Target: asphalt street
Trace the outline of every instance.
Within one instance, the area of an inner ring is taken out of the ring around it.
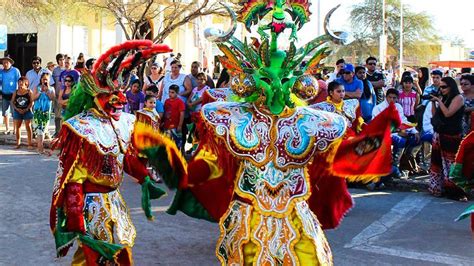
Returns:
[[[434,198],[424,193],[387,191],[369,192],[362,189],[350,189],[356,204],[337,230],[330,230],[326,233],[333,252],[335,265],[474,265],[474,240],[469,229],[469,221],[454,222],[455,217],[471,203],[462,203],[440,198]],[[69,265],[74,249],[70,251],[67,257],[59,259],[55,257],[54,244],[49,227],[49,210],[53,181],[57,164],[57,158],[40,155],[24,150],[15,150],[7,146],[0,146],[0,265]],[[137,231],[137,239],[133,250],[136,265],[218,265],[214,250],[218,235],[218,225],[190,218],[181,213],[175,216],[164,213],[174,194],[169,192],[167,198],[152,202],[156,220],[151,222],[146,219],[140,207],[140,187],[129,178],[125,178],[121,191],[131,210],[131,214]]]

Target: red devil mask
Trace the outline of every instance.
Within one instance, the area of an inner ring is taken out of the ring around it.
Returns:
[[[119,120],[121,114],[125,104],[127,103],[126,98],[122,92],[120,91],[113,91],[115,92],[109,94],[103,93],[97,95],[96,97],[97,103],[99,107],[104,113],[112,118],[117,121]]]

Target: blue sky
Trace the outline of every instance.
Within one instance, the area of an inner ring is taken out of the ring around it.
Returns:
[[[466,47],[474,49],[474,0],[402,0],[404,4],[410,6],[414,12],[425,12],[431,16],[434,26],[440,36],[447,37],[458,36],[465,40]],[[321,10],[321,15],[323,18],[330,9],[338,4],[343,4],[333,15],[331,22],[331,28],[338,30],[350,30],[350,25],[347,19],[352,5],[363,2],[362,0],[342,0],[336,1],[324,0],[320,0]],[[304,26],[302,31],[313,32],[317,25],[317,0],[313,0],[311,10],[313,14],[310,22]],[[313,34],[299,34],[302,43],[305,43],[315,37]]]

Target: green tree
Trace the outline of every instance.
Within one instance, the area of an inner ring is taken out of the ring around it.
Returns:
[[[378,58],[379,44],[379,37],[382,33],[382,0],[365,0],[364,2],[354,5],[350,14],[350,20],[355,41],[349,45],[338,50],[334,57],[355,55],[357,59],[355,63],[362,63],[370,55],[374,55]],[[403,7],[403,34],[404,58],[412,64],[417,65],[425,65],[431,60],[435,59],[439,53],[440,49],[438,44],[439,38],[434,30],[431,17],[424,12],[418,13],[413,11],[409,5],[404,2]],[[393,65],[399,64],[396,61],[399,56],[400,28],[400,0],[386,0],[386,26],[385,31],[388,37],[387,50],[387,55],[389,62]]]
[[[9,25],[14,24],[18,24],[20,19],[23,21],[28,21],[38,29],[42,27],[45,24],[52,21],[61,21],[66,22],[79,21],[80,18],[75,11],[77,11],[79,1],[69,0],[0,0],[0,6],[2,7],[0,21],[5,24]]]

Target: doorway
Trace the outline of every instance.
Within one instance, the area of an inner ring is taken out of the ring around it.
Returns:
[[[8,34],[8,39],[7,50],[4,55],[9,55],[15,62],[14,66],[20,70],[21,75],[25,75],[27,71],[32,68],[31,61],[33,57],[37,55],[37,33],[30,33],[26,34]]]

